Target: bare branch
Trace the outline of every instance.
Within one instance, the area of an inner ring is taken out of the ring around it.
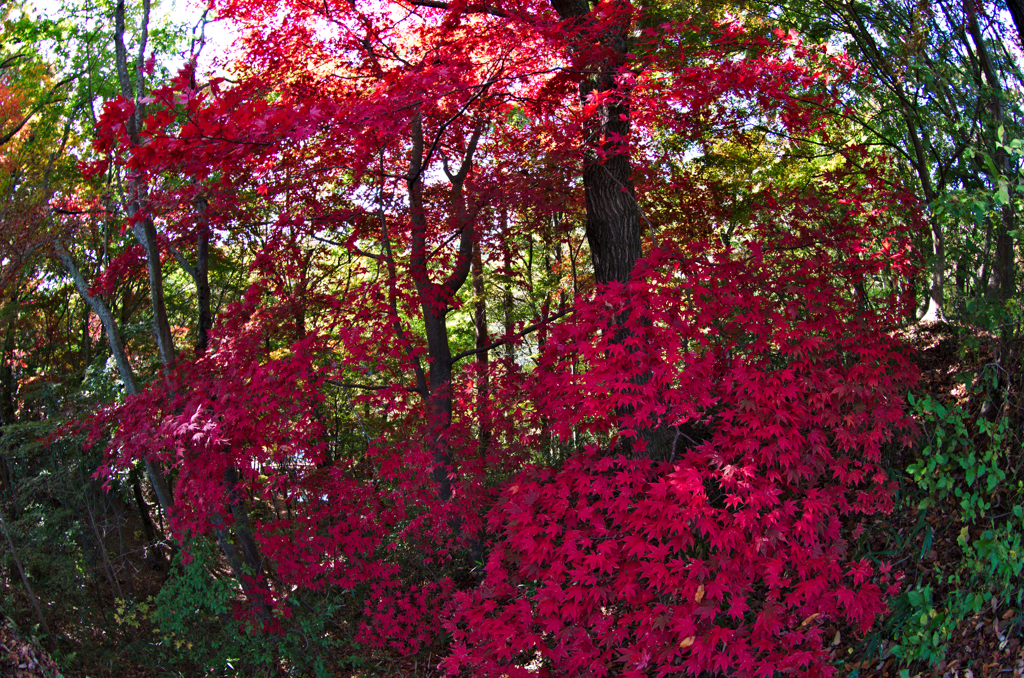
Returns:
[[[485,14],[505,18],[510,17],[505,11],[493,5],[470,3],[465,6],[462,11],[468,14]],[[437,0],[410,0],[410,5],[417,6],[428,7],[446,10],[451,9],[450,3]]]
[[[573,314],[575,309],[566,309],[549,316],[546,320],[533,324],[514,334],[503,338],[482,347],[468,350],[461,352],[452,357],[452,364],[466,357],[491,350],[506,344],[513,340],[527,335],[539,329],[552,321]]]

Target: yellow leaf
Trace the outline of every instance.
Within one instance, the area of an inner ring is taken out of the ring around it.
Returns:
[[[695,602],[699,602],[703,599],[705,588],[703,584],[700,584],[698,587],[694,597]]]
[[[686,648],[691,646],[695,641],[695,636],[689,636],[685,638],[680,642],[680,648]]]
[[[814,613],[802,621],[801,628],[807,625],[813,621],[817,618],[820,617],[820,613]]]

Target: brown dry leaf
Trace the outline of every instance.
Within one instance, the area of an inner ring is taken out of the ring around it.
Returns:
[[[695,602],[701,602],[704,595],[705,589],[704,585],[700,584],[698,587],[694,597]]]
[[[695,636],[688,636],[681,641],[679,646],[684,649],[691,646],[695,641]]]
[[[813,621],[817,618],[821,616],[820,613],[813,613],[801,622],[801,627],[804,627]]]

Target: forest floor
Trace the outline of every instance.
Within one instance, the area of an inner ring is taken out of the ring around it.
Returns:
[[[865,644],[836,644],[836,660],[846,653],[847,659],[839,664],[840,675],[852,678],[987,678],[1024,676],[1024,615],[1021,610],[1002,605],[997,597],[992,597],[979,614],[969,615],[958,622],[943,646],[944,658],[931,667],[921,661],[907,666],[891,653],[895,642],[882,643],[868,652]],[[966,527],[962,520],[960,507],[951,495],[946,502],[932,505],[923,517],[918,509],[912,480],[904,470],[903,486],[908,494],[885,521],[891,536],[915,535],[903,543],[904,562],[895,564],[904,571],[908,582],[916,581],[933,589],[936,602],[949,591],[951,585],[941,583],[941,575],[961,571],[964,554],[957,538]],[[992,336],[943,323],[932,323],[915,327],[908,338],[914,347],[921,376],[917,394],[927,395],[948,405],[958,404],[975,413],[981,408],[981,403],[972,401],[957,375],[980,373],[981,367],[994,361],[997,348]],[[907,450],[890,462],[890,473],[896,476],[911,463],[918,450]],[[923,518],[933,535],[929,547],[924,548],[925,531],[915,529]],[[969,351],[962,350],[964,333],[972,335],[975,347]],[[888,544],[879,544],[879,550],[884,550]]]

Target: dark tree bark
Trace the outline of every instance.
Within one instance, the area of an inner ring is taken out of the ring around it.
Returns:
[[[583,29],[584,42],[594,40],[598,42],[606,59],[586,64],[589,71],[580,84],[580,100],[584,103],[596,95],[607,102],[599,106],[584,128],[583,151],[583,179],[586,208],[586,231],[597,282],[628,281],[637,260],[642,257],[642,228],[639,206],[636,199],[629,155],[618,140],[627,138],[630,127],[630,91],[616,83],[616,77],[628,54],[628,25],[620,25],[595,36],[585,28],[591,8],[588,0],[552,0],[552,6],[561,18]],[[580,44],[575,48],[582,53],[594,53],[594,44]],[[620,8],[625,9],[629,6],[619,2]]]
[[[158,532],[152,518],[148,504],[143,496],[141,483],[137,474],[133,470],[131,474],[133,495],[143,527],[143,531],[149,550],[153,555],[150,563],[166,575],[168,571],[168,561],[158,544]],[[147,556],[147,561],[151,560]]]
[[[209,227],[205,218],[206,210],[206,198],[200,198],[197,202],[197,211],[200,216],[199,226],[197,236],[197,256],[196,273],[197,297],[199,309],[197,328],[197,350],[204,353],[208,346],[208,335],[212,325],[211,294],[209,280]]]
[[[452,496],[450,469],[454,460],[452,450],[442,439],[444,430],[450,425],[452,418],[451,376],[454,363],[449,342],[446,315],[456,294],[468,278],[471,268],[475,212],[467,209],[463,194],[464,187],[483,128],[479,124],[470,139],[459,169],[453,174],[445,163],[445,171],[451,184],[450,195],[452,225],[459,234],[459,249],[455,265],[441,284],[430,280],[427,250],[428,227],[423,196],[423,174],[425,170],[424,139],[421,119],[418,114],[411,122],[411,137],[412,145],[406,181],[409,196],[412,230],[410,272],[420,297],[430,364],[426,393],[421,394],[426,398],[430,419],[437,432],[433,443],[435,466],[431,475],[438,488],[438,498],[447,502]]]
[[[513,285],[512,281],[513,257],[507,210],[503,209],[501,213],[501,238],[503,275],[505,276],[505,282],[502,301],[502,319],[505,339],[504,346],[505,359],[511,361],[514,357],[514,343],[508,339],[514,335],[514,317],[513,313],[514,305]]]
[[[1024,0],[1007,0],[1007,5],[1015,25],[1017,31],[1020,44],[1024,46]]]
[[[1001,218],[997,224],[995,235],[995,254],[989,282],[990,294],[1001,302],[1007,302],[1015,293],[1015,255],[1013,238],[1011,234],[1016,228],[1016,216],[1014,212],[1012,199],[1001,208]],[[1003,126],[1005,122],[1004,94],[1000,79],[985,42],[977,17],[977,12],[972,0],[965,0],[964,9],[967,15],[967,28],[975,47],[979,64],[990,91],[987,101],[987,107],[990,115],[997,126]],[[1014,174],[1011,159],[1005,149],[996,145],[994,153],[995,164],[1004,181],[1012,181]],[[992,177],[993,183],[1001,177]]]
[[[16,315],[8,321],[3,347],[3,352],[0,356],[0,426],[5,427],[15,423],[16,415],[15,401],[16,389],[16,384],[10,358],[15,346],[15,323]],[[12,519],[16,520],[20,514],[15,488],[13,471],[5,456],[0,456],[0,500],[5,496],[9,501]],[[0,505],[0,511],[4,510],[4,506]]]
[[[481,250],[478,242],[473,247],[472,272],[472,281],[474,296],[474,328],[477,370],[476,406],[479,425],[479,448],[482,455],[489,445],[491,435],[488,404],[489,379],[488,375],[489,365],[489,353],[485,348],[489,342],[487,320],[487,310]]]

